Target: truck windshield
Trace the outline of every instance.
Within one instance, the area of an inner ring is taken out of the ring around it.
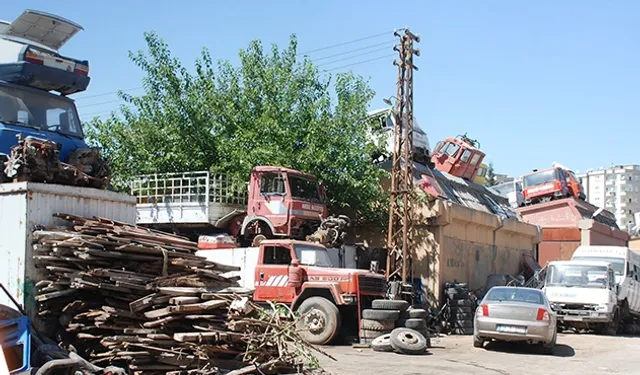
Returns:
[[[322,246],[311,245],[303,244],[295,244],[294,249],[296,256],[300,262],[301,265],[313,266],[322,267],[333,267],[333,265],[326,248]]]
[[[7,124],[27,127],[45,131],[50,131],[72,136],[83,137],[81,126],[73,103],[51,94],[45,92],[41,93],[26,89],[21,89],[4,86],[0,86],[0,122]]]
[[[550,265],[547,274],[546,286],[553,286],[576,287],[602,288],[606,288],[609,282],[607,274],[607,267],[603,266],[587,265]]]
[[[558,180],[558,173],[556,169],[550,169],[552,170],[543,171],[524,176],[523,181],[523,187],[528,187],[541,185]]]
[[[288,177],[289,181],[291,194],[294,199],[298,199],[313,202],[322,202],[322,198],[319,194],[319,185],[317,181],[311,180],[304,178],[296,176],[289,175]]]
[[[579,261],[599,261],[604,262],[611,263],[612,267],[616,276],[624,276],[625,266],[625,259],[619,258],[597,257],[573,257],[572,260]]]

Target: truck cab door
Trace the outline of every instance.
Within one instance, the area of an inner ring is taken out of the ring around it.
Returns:
[[[273,172],[265,172],[254,176],[258,186],[252,191],[256,192],[252,196],[253,200],[249,203],[248,214],[251,215],[267,217],[274,227],[278,227],[287,222],[288,212],[285,202],[285,198],[287,194],[286,181],[284,175],[275,171]]]
[[[255,301],[276,301],[282,303],[291,303],[295,297],[295,288],[288,286],[289,277],[288,276],[292,260],[294,256],[290,247],[275,244],[273,245],[264,245],[261,258],[255,272],[255,283],[256,289],[254,295]]]

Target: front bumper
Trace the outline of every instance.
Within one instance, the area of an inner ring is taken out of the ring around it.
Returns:
[[[550,322],[525,322],[506,319],[499,319],[487,317],[477,317],[474,326],[474,336],[483,340],[493,339],[499,341],[519,342],[540,343],[547,343],[552,341],[555,333],[555,329]],[[527,328],[525,333],[501,332],[496,329],[498,325],[513,326],[526,326]]]
[[[613,317],[611,312],[607,312],[588,310],[564,310],[557,311],[557,320],[561,322],[570,323],[574,322],[577,323],[606,323],[611,321]]]

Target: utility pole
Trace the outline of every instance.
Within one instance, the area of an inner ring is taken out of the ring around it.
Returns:
[[[415,209],[414,204],[415,199],[413,167],[413,70],[419,70],[413,63],[413,56],[419,56],[419,50],[414,49],[413,42],[419,42],[419,36],[412,33],[407,29],[400,31],[395,31],[393,35],[399,38],[399,44],[393,47],[398,53],[398,59],[394,61],[394,65],[398,66],[398,77],[395,113],[393,162],[391,176],[390,202],[387,247],[388,251],[386,271],[387,280],[395,283],[391,293],[394,297],[401,293],[403,288],[410,288],[412,281],[412,253],[414,249],[414,241],[413,237]]]

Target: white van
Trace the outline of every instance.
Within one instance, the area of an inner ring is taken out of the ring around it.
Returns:
[[[611,263],[613,269],[615,274],[615,280],[619,290],[618,299],[622,320],[626,319],[631,315],[640,315],[640,255],[627,247],[615,246],[579,246],[574,253],[571,260],[574,261],[599,261]]]

